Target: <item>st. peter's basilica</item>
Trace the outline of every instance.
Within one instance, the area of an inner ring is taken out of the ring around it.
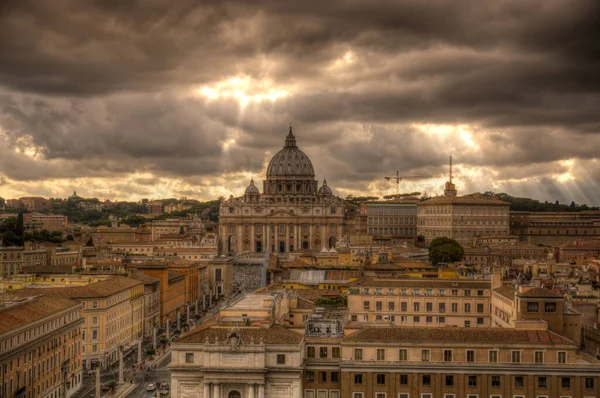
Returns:
[[[263,183],[263,194],[252,180],[242,197],[223,200],[220,206],[219,231],[221,249],[223,253],[264,252],[269,248],[271,252],[288,253],[300,249],[318,250],[332,248],[345,234],[345,208],[344,201],[334,195],[326,180],[319,188],[311,161],[305,153],[298,148],[291,126],[283,148],[275,154],[268,165],[266,179]]]

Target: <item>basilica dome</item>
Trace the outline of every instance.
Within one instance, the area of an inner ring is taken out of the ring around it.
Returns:
[[[250,184],[246,189],[245,192],[246,195],[259,195],[260,193],[259,189],[256,187],[253,179],[251,179]]]
[[[320,195],[325,196],[329,196],[333,194],[331,189],[327,184],[326,178],[325,180],[324,178],[323,184],[318,190],[317,194]]]
[[[274,177],[295,177],[314,179],[315,174],[312,163],[306,154],[297,147],[295,137],[292,132],[291,126],[285,141],[285,147],[274,155],[269,164],[267,170],[267,179]]]

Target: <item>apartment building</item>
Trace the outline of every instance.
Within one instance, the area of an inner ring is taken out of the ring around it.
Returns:
[[[140,281],[144,284],[144,337],[152,337],[154,327],[160,325],[160,279],[143,273],[139,271],[132,271],[128,276],[133,279]]]
[[[10,296],[4,296],[0,308],[0,396],[5,397],[18,397],[27,398],[42,397],[55,398],[69,396],[79,390],[82,385],[82,306],[79,302],[65,298],[44,296],[38,297],[15,298]]]
[[[592,239],[600,234],[600,211],[562,212],[538,212],[510,211],[510,226],[511,234],[519,237],[522,242],[533,244],[551,245],[551,246],[564,244],[574,240]]]
[[[9,278],[13,275],[20,273],[24,266],[25,267],[47,264],[47,252],[45,249],[33,248],[30,242],[26,242],[25,246],[21,247],[0,247],[0,265],[1,275],[3,279]]]
[[[566,337],[577,343],[581,343],[581,327],[582,315],[566,306],[564,297],[547,289],[534,286],[499,286],[494,289],[492,295],[492,327],[534,329],[542,327]]]
[[[83,365],[86,369],[96,363],[106,368],[118,361],[118,351],[121,346],[126,350],[134,347],[143,335],[144,315],[144,284],[140,281],[121,276],[116,276],[85,286],[54,288],[30,288],[18,290],[13,293],[23,298],[35,294],[54,297],[62,297],[81,302],[83,306],[83,318],[82,335],[83,349],[82,353]]]
[[[522,243],[520,244],[494,244],[489,247],[489,263],[495,266],[507,267],[511,267],[513,263],[513,260],[522,260],[520,259],[543,261],[547,259],[546,248],[530,244]]]
[[[408,242],[413,243],[417,232],[417,202],[419,201],[416,197],[414,200],[384,201],[376,201],[363,203],[361,206],[366,208],[367,218],[367,231],[368,235],[372,235],[374,242],[384,242],[396,244],[403,242]]]
[[[583,260],[588,257],[596,257],[600,256],[600,240],[580,240],[578,241],[574,241],[563,244],[555,248],[555,257],[558,262],[563,263],[576,263]]]
[[[60,214],[44,213],[33,212],[31,213],[24,213],[23,216],[24,227],[27,232],[34,232],[43,230],[54,231],[61,231],[67,229],[68,217]]]
[[[352,326],[362,327],[373,323],[381,325],[443,327],[448,326],[482,328],[491,326],[490,310],[491,306],[491,281],[487,280],[455,279],[364,278],[353,283],[348,292],[348,320]]]

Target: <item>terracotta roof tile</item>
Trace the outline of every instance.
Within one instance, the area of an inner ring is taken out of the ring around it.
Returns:
[[[102,281],[96,282],[86,286],[79,286],[56,288],[29,288],[17,290],[13,294],[23,297],[37,295],[51,296],[75,299],[108,297],[109,296],[122,291],[142,284],[141,281],[126,277],[120,276],[113,276]]]
[[[573,342],[555,333],[549,331],[533,330],[520,330],[501,328],[433,328],[411,327],[379,327],[366,329],[345,338],[344,341],[349,342],[405,342],[420,341],[443,342],[462,342],[466,343],[473,342],[524,343],[548,343],[573,344]]]
[[[63,310],[80,305],[78,302],[69,299],[56,297],[42,297],[34,298],[26,302],[5,308],[0,310],[0,334],[54,314]]]
[[[409,278],[364,278],[352,282],[350,286],[361,287],[379,287],[383,288],[387,287],[394,288],[445,288],[450,289],[453,287],[480,289],[491,288],[491,282],[487,280],[459,279],[431,279]]]
[[[515,294],[515,289],[511,286],[502,286],[493,290],[495,292],[511,300],[514,300]]]
[[[518,293],[517,295],[521,297],[530,297],[551,298],[561,298],[564,296],[559,295],[548,289],[535,287],[530,289],[529,289],[522,293]]]
[[[239,327],[242,342],[240,344],[248,344],[253,340],[255,344],[259,344],[262,340],[265,344],[287,344],[298,345],[302,340],[303,336],[279,325],[273,325],[269,328],[255,327]],[[204,344],[207,340],[211,343],[220,342],[224,342],[231,328],[212,326],[189,332],[180,338],[176,343],[195,343]]]

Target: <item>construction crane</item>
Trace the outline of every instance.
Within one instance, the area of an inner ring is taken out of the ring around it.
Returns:
[[[423,179],[432,178],[431,176],[402,176],[400,175],[398,169],[395,176],[385,176],[384,178],[389,181],[394,180],[395,180],[396,186],[396,195],[400,194],[399,193],[399,184],[401,180],[419,180]]]

